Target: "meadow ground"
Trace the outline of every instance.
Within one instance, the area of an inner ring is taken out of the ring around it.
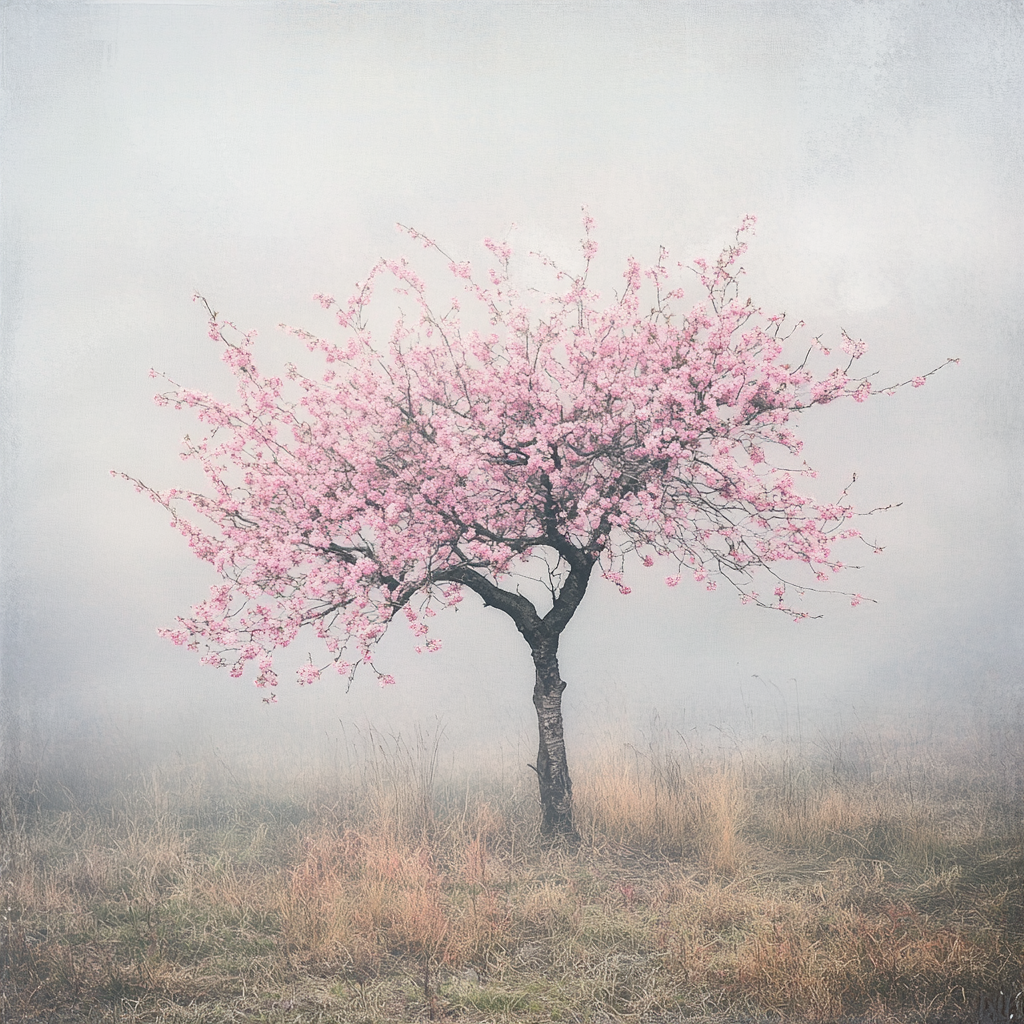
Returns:
[[[1018,984],[1024,972],[1023,742],[1018,729],[960,741],[907,742],[900,737],[706,748],[667,732],[575,759],[579,845],[549,845],[538,834],[535,786],[528,768],[504,777],[439,769],[439,740],[365,736],[363,748],[345,763],[295,777],[247,776],[211,761],[118,769],[115,786],[103,785],[95,768],[24,770],[3,805],[0,1021],[220,1022],[569,1021],[887,1020],[909,1022],[975,1020],[977,994]]]

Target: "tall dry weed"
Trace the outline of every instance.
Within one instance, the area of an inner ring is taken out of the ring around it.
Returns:
[[[431,849],[425,845],[413,846],[386,832],[359,832],[349,829],[339,834],[326,830],[303,840],[304,855],[292,870],[289,888],[280,905],[283,929],[293,949],[330,956],[356,966],[364,973],[379,970],[398,957],[454,969],[492,943],[510,921],[495,893],[486,890],[487,845],[479,835],[463,846],[461,859],[449,851],[450,860],[462,868],[454,873],[441,872]]]
[[[657,750],[642,757],[632,749],[606,759],[582,774],[575,790],[578,825],[588,840],[598,847],[604,840],[678,859],[690,857],[712,871],[731,874],[740,869],[744,858],[744,844],[739,833],[747,804],[741,774],[730,764],[689,764]]]

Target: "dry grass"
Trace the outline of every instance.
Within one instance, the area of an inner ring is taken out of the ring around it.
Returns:
[[[812,755],[786,745],[711,755],[665,736],[593,757],[577,771],[578,848],[546,847],[536,832],[537,811],[528,771],[513,783],[439,773],[436,742],[374,741],[350,771],[267,784],[231,782],[227,792],[197,765],[139,772],[108,793],[58,777],[23,784],[5,802],[0,1020],[9,1021],[391,1021],[419,1019],[550,1021],[804,1018],[926,1021],[968,1019],[977,993],[1019,981],[1024,970],[1024,831],[1021,820],[1019,736],[966,746],[926,745],[909,755],[897,744],[852,750],[821,743]]]

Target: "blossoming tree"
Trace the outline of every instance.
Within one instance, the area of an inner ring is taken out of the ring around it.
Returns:
[[[243,333],[208,307],[209,331],[238,383],[233,404],[174,384],[157,402],[195,409],[209,430],[201,440],[185,439],[184,457],[199,462],[209,482],[208,493],[138,487],[166,508],[198,557],[208,561],[224,581],[164,635],[239,678],[253,662],[257,687],[277,687],[273,656],[306,629],[312,652],[297,676],[309,685],[331,666],[349,679],[361,664],[385,685],[395,681],[374,664],[374,645],[397,617],[405,617],[421,654],[441,648],[429,631],[438,609],[457,605],[468,591],[509,617],[533,654],[539,745],[536,766],[545,832],[572,833],[571,783],[563,734],[558,642],[596,575],[626,594],[625,564],[662,565],[670,588],[687,576],[711,590],[724,581],[745,601],[804,618],[800,597],[844,567],[834,552],[836,542],[859,538],[847,496],[823,504],[797,493],[796,478],[812,476],[792,427],[799,412],[846,397],[860,403],[881,389],[850,371],[865,346],[843,333],[840,365],[815,375],[807,362],[830,354],[814,339],[792,356],[797,330],[739,297],[739,263],[752,217],[714,263],[694,262],[701,301],[681,313],[680,263],[670,266],[665,249],[651,268],[629,259],[619,294],[603,304],[587,282],[597,247],[586,215],[578,273],[569,273],[545,259],[556,293],[530,307],[512,284],[509,246],[489,240],[486,277],[447,257],[433,241],[409,229],[410,235],[443,259],[470,303],[465,315],[456,297],[442,314],[408,260],[380,260],[346,303],[316,295],[345,332],[337,341],[287,327],[326,361],[314,377],[289,365],[285,379],[262,374],[252,360],[253,333]],[[374,288],[390,276],[402,303],[386,342],[373,332],[368,319]],[[540,570],[548,595],[539,605],[521,593],[517,580]],[[180,513],[185,504],[209,524],[204,528]]]

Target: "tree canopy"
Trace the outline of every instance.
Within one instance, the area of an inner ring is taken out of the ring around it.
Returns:
[[[823,503],[799,493],[798,480],[815,475],[802,460],[793,420],[809,407],[924,383],[924,376],[882,389],[852,371],[866,347],[843,332],[840,363],[816,375],[809,362],[831,354],[816,338],[801,344],[800,329],[740,298],[741,258],[755,218],[748,218],[716,261],[672,264],[665,248],[651,267],[629,258],[620,291],[606,303],[587,284],[598,249],[586,214],[578,273],[547,261],[556,290],[540,302],[526,302],[513,283],[511,246],[487,238],[488,264],[483,279],[413,229],[406,232],[445,260],[462,293],[437,307],[408,259],[380,259],[346,302],[315,296],[345,332],[340,341],[287,327],[327,364],[313,377],[289,364],[284,378],[261,374],[253,360],[254,332],[243,332],[209,308],[209,332],[238,383],[235,403],[174,385],[156,401],[194,409],[210,430],[199,441],[186,438],[183,456],[199,462],[210,484],[208,493],[143,488],[168,510],[196,554],[211,564],[224,581],[164,635],[238,676],[255,662],[257,687],[275,687],[274,654],[310,626],[324,646],[298,673],[309,684],[330,666],[349,676],[361,662],[373,666],[373,646],[400,612],[423,653],[441,648],[429,622],[439,608],[460,603],[467,588],[510,615],[522,631],[543,621],[558,634],[578,607],[593,568],[625,595],[624,564],[634,553],[645,567],[662,565],[668,587],[690,578],[711,590],[724,580],[746,601],[805,618],[802,593],[844,569],[835,542],[859,538],[847,494]],[[540,556],[553,603],[545,617],[513,585],[518,570]],[[389,277],[408,310],[399,312],[385,341],[369,321],[374,292]],[[683,312],[680,274],[692,270],[701,298]],[[467,298],[484,315],[474,327],[461,309]],[[204,528],[180,512],[183,502],[213,526]],[[373,667],[383,685],[395,680]]]

